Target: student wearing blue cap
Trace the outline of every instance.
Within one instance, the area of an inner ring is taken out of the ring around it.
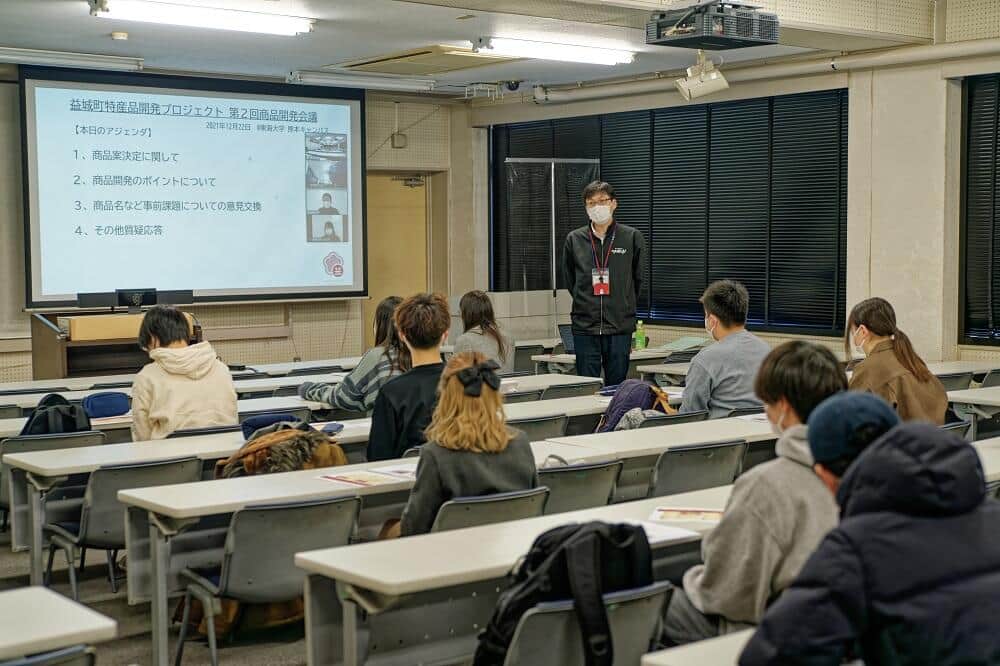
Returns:
[[[809,439],[817,473],[834,493],[841,512],[841,523],[825,538],[793,584],[769,610],[739,659],[740,666],[841,664],[846,658],[861,658],[867,666],[888,665],[941,666],[1000,664],[1000,503],[987,498],[983,470],[975,449],[959,437],[926,423],[903,423],[889,404],[872,394],[855,392],[836,395],[815,410],[809,421]]]

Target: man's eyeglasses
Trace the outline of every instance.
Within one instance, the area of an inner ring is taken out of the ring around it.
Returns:
[[[588,200],[585,204],[587,208],[591,207],[609,204],[614,200],[610,198],[605,198],[598,200]]]

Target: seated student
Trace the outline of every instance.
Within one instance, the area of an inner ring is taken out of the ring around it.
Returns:
[[[439,401],[427,432],[427,443],[421,449],[416,480],[401,519],[401,532],[404,536],[430,532],[440,506],[456,497],[477,496],[535,488],[539,483],[530,442],[524,433],[506,428],[497,364],[480,353],[467,352],[453,355],[441,377]]]
[[[957,437],[926,423],[898,424],[898,416],[886,402],[870,394],[851,392],[833,397],[815,411],[809,421],[809,438],[817,473],[834,495],[840,507],[840,524],[823,541],[795,581],[768,612],[740,658],[741,666],[840,664],[846,658],[861,658],[867,666],[887,664],[921,666],[1000,664],[1000,515],[1000,503],[987,498],[983,470],[975,448]]]
[[[897,328],[895,310],[885,299],[871,298],[856,305],[849,315],[845,343],[849,357],[852,353],[865,359],[855,367],[850,384],[851,390],[868,391],[880,396],[894,406],[903,421],[921,420],[940,425],[944,423],[948,403],[947,394],[942,384],[929,370],[924,362],[916,353],[907,335]]]
[[[512,347],[508,339],[500,331],[496,321],[491,300],[485,292],[476,290],[466,293],[459,302],[464,331],[454,342],[454,352],[459,353],[468,351],[481,353],[498,364],[503,371],[509,371],[509,361],[513,360]]]
[[[770,351],[770,346],[745,329],[745,325],[749,308],[749,295],[743,284],[723,279],[708,286],[700,300],[704,309],[706,330],[716,343],[699,352],[692,361],[687,375],[682,404],[679,410],[681,414],[705,410],[709,410],[709,418],[724,418],[735,409],[761,408],[761,403],[754,394],[754,379],[763,360]]]
[[[686,571],[682,588],[674,591],[666,613],[663,632],[668,643],[681,644],[702,640],[759,623],[768,604],[790,584],[827,532],[837,526],[837,506],[814,472],[805,423],[815,408],[825,399],[848,388],[845,373],[835,356],[826,347],[795,340],[778,347],[765,358],[755,381],[756,392],[765,405],[765,411],[779,437],[776,446],[777,459],[757,466],[738,478],[719,525],[703,539],[702,554],[704,563]]]
[[[139,347],[148,352],[152,361],[137,374],[132,387],[132,441],[163,439],[177,430],[238,424],[237,397],[231,374],[227,366],[218,359],[215,351],[207,341],[189,346],[190,332],[188,319],[180,310],[169,306],[155,306],[145,313],[138,336]]]
[[[338,384],[305,382],[298,387],[298,395],[306,400],[323,403],[330,408],[356,412],[366,412],[371,410],[381,387],[388,379],[409,369],[409,353],[398,338],[393,322],[393,315],[397,306],[403,301],[400,297],[391,296],[382,300],[377,307],[374,320],[375,346],[364,354],[359,364]]]
[[[385,382],[373,406],[372,424],[367,451],[367,460],[372,461],[399,458],[410,448],[422,445],[425,440],[424,431],[430,422],[437,400],[437,388],[444,366],[439,348],[446,341],[450,325],[450,315],[447,301],[439,294],[422,293],[407,298],[395,309],[394,320],[398,335],[410,353],[411,370]]]

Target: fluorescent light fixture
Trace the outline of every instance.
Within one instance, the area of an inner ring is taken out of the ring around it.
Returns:
[[[177,4],[143,0],[90,0],[92,15],[103,18],[193,27],[290,36],[311,32],[314,23],[313,19],[273,14],[214,8],[197,5]]]
[[[293,71],[286,78],[287,83],[296,83],[310,85],[401,91],[432,91],[436,85],[436,81],[432,79],[420,78],[404,78],[387,75],[376,75],[370,74],[362,75],[305,71]]]
[[[634,61],[635,53],[630,51],[586,46],[495,37],[482,37],[474,43],[474,50],[480,53],[519,58],[537,59],[603,65],[627,64]]]
[[[0,47],[0,63],[7,63],[61,67],[111,70],[124,71],[140,71],[143,66],[143,59],[137,58],[88,54],[54,51]]]
[[[698,60],[695,65],[687,69],[687,77],[675,80],[675,85],[682,96],[688,101],[728,89],[730,85],[723,74],[718,70],[713,62],[705,57],[704,51],[698,50]]]

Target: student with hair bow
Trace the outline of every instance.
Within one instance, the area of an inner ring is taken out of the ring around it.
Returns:
[[[405,536],[429,532],[439,509],[445,502],[457,497],[479,496],[535,488],[538,484],[538,477],[530,444],[525,434],[506,426],[500,389],[499,365],[482,354],[467,352],[454,355],[445,368],[440,381],[438,402],[426,435],[427,441],[421,448],[415,483],[402,516],[401,533]]]

